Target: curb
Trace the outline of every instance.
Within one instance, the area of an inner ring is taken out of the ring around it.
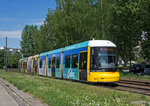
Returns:
[[[14,86],[1,78],[0,79],[0,83],[6,90],[9,94],[10,95],[11,95],[18,104],[20,106],[48,106],[48,105],[43,103],[40,101],[36,99],[30,94],[25,93],[21,90],[19,90]]]

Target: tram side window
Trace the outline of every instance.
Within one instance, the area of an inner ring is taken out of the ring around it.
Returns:
[[[56,68],[59,68],[60,58],[61,57],[57,57],[56,62]]]
[[[27,63],[25,61],[24,63],[24,69],[28,68],[27,67]]]
[[[70,55],[66,56],[65,57],[65,68],[70,68]]]
[[[33,60],[33,68],[35,68],[35,60]]]
[[[40,68],[42,68],[42,58],[40,61]]]
[[[25,62],[23,62],[23,69],[25,69]]]
[[[27,62],[25,62],[25,69],[27,69]]]
[[[76,55],[72,55],[72,68],[77,68],[78,66],[78,54],[74,54]]]
[[[49,61],[48,68],[51,68],[51,58],[49,58]]]
[[[33,61],[33,68],[36,68],[37,64],[37,60],[35,58]]]

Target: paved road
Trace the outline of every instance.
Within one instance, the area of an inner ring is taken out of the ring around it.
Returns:
[[[34,96],[30,94],[26,93],[21,90],[19,90],[14,86],[1,78],[0,79],[0,106],[48,106],[47,104],[41,103],[43,102],[38,99],[34,98]]]
[[[18,106],[17,102],[13,99],[13,97],[9,95],[5,88],[0,84],[0,106]]]

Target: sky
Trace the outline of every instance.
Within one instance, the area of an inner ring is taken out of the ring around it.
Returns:
[[[7,46],[10,48],[22,48],[20,47],[21,33],[22,31],[26,24],[27,25],[35,25],[39,26],[43,24],[43,21],[46,17],[47,12],[48,14],[48,7],[50,10],[54,10],[56,8],[56,4],[55,0],[0,0],[0,46],[4,46],[6,45],[5,41],[5,37],[8,37],[8,42]]]

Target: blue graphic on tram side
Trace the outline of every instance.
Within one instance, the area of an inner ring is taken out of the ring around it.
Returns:
[[[70,68],[69,70],[68,68],[67,77],[68,78],[74,78],[75,76],[75,72],[72,72],[74,71]]]

